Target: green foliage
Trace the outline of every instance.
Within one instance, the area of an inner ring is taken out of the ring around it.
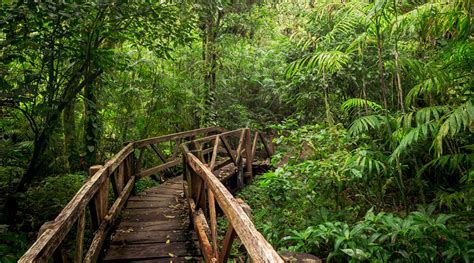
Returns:
[[[87,177],[84,173],[79,173],[77,174],[69,174],[65,175],[48,177],[46,178],[36,186],[32,187],[25,195],[20,204],[22,208],[24,222],[34,229],[38,229],[45,221],[53,220],[76,193],[80,189]]]
[[[351,225],[338,221],[325,223],[309,227],[301,231],[292,230],[292,235],[283,238],[287,241],[289,250],[301,251],[303,247],[306,252],[328,253],[328,262],[339,262],[343,261],[356,262],[366,261],[375,262],[421,262],[449,261],[460,262],[469,262],[473,260],[474,256],[473,250],[474,242],[456,229],[449,225],[449,221],[453,221],[453,215],[439,214],[433,216],[434,207],[410,213],[405,219],[391,213],[382,213],[374,214],[370,209],[362,220]]]
[[[149,177],[145,177],[147,178],[141,178],[141,179],[136,181],[135,185],[135,189],[136,193],[139,193],[144,191],[152,187],[158,186],[159,184],[160,183],[156,181]]]
[[[0,258],[3,262],[8,263],[12,263],[16,262],[21,256],[27,248],[28,242],[26,234],[22,233],[17,233],[8,231],[0,228]]]

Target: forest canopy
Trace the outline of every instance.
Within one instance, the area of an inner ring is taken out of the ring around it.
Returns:
[[[310,253],[331,262],[361,261],[380,262],[472,262],[474,258],[473,224],[474,188],[474,95],[474,5],[468,0],[409,1],[405,0],[354,0],[342,1],[282,0],[76,1],[10,1],[2,1],[0,9],[0,191],[0,261],[15,262],[33,241],[40,226],[57,215],[87,178],[88,167],[105,161],[119,151],[125,143],[154,136],[210,126],[219,126],[230,130],[243,127],[274,130],[277,153],[272,160],[273,170],[262,175],[238,195],[252,207],[257,228],[276,249]],[[140,188],[160,184],[150,178],[140,182]]]

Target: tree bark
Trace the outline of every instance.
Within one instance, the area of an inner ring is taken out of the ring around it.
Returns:
[[[80,167],[80,160],[79,153],[77,145],[76,131],[75,108],[75,100],[74,100],[66,106],[63,113],[63,119],[64,141],[65,155],[67,156],[67,160],[66,164],[68,172],[72,173],[77,171]]]
[[[94,165],[97,161],[97,150],[99,138],[99,117],[97,101],[97,92],[96,88],[91,85],[86,85],[84,88],[84,133],[85,157],[86,167]]]

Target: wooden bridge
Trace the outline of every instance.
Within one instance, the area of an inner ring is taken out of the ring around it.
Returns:
[[[244,249],[252,262],[283,262],[282,258],[256,229],[252,222],[249,208],[242,200],[234,198],[231,192],[253,179],[253,164],[259,155],[269,157],[274,153],[271,141],[265,134],[247,128],[227,131],[217,127],[211,127],[151,138],[130,143],[103,165],[91,167],[89,179],[54,220],[43,225],[36,241],[18,262],[47,262],[52,259],[56,262],[72,261],[77,262],[228,262],[234,240],[239,239],[238,251]],[[156,175],[168,169],[182,171],[180,175],[142,193],[135,194],[135,184],[138,178]],[[218,223],[228,225],[218,228]],[[156,165],[148,169],[151,162]]]

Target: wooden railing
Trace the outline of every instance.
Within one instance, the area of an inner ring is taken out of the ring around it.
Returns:
[[[37,239],[25,254],[20,258],[19,262],[46,262],[52,257],[58,262],[71,260],[65,259],[61,252],[61,248],[66,237],[75,233],[70,233],[76,223],[75,243],[74,248],[70,250],[75,251],[74,262],[97,262],[103,244],[115,220],[134,189],[135,182],[137,178],[155,174],[166,169],[181,165],[181,160],[179,148],[179,144],[184,142],[214,133],[222,132],[221,128],[213,127],[194,130],[156,137],[127,144],[121,151],[103,165],[94,166],[90,168],[90,178],[81,188],[61,212],[54,221],[45,223],[41,228]],[[150,168],[142,168],[145,161],[145,150],[149,146],[154,152],[162,163]],[[85,232],[93,233],[88,238],[88,250],[84,252]],[[160,144],[169,143],[174,145],[168,145],[169,154],[163,153],[164,147],[160,148]],[[108,194],[111,185],[113,192],[113,198]],[[109,204],[109,200],[113,200],[113,204]],[[134,155],[138,152],[138,158]],[[85,231],[90,228],[92,231]],[[89,228],[85,228],[89,224]]]
[[[235,198],[223,184],[231,179],[236,179],[237,188],[241,188],[245,182],[252,180],[252,164],[256,154],[258,138],[263,143],[263,147],[267,155],[272,156],[273,148],[261,133],[255,132],[253,139],[250,129],[239,129],[198,139],[182,144],[185,181],[185,193],[191,212],[193,224],[199,240],[200,247],[206,262],[227,262],[234,239],[239,238],[253,262],[283,262],[282,258],[256,229],[250,217],[250,209],[243,201]],[[227,218],[228,226],[221,245],[219,246],[217,220],[224,217],[218,217],[220,211]],[[232,163],[237,171],[225,175],[221,174],[220,168]]]

